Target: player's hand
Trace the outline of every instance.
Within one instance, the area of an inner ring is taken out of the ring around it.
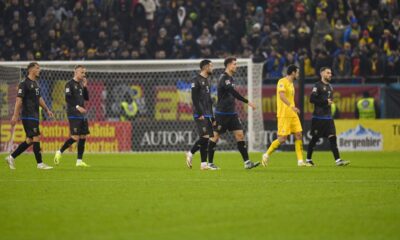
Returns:
[[[84,77],[82,81],[82,85],[83,87],[87,87],[87,84],[88,82],[86,77]]]
[[[13,115],[12,119],[11,120],[11,126],[15,126],[18,121],[18,116]]]
[[[78,108],[77,106],[77,109],[80,113],[85,114],[87,112],[85,108],[79,106]]]
[[[49,117],[50,118],[54,118],[54,116],[53,112],[49,109],[48,108],[47,113]]]
[[[298,114],[300,113],[300,110],[296,107],[294,106],[293,105],[292,110]]]
[[[329,107],[333,102],[329,97],[327,100],[328,102]]]
[[[256,108],[256,107],[254,103],[250,102],[248,102],[248,104],[254,111]]]
[[[199,117],[197,118],[200,120],[204,120],[206,118],[202,115]]]

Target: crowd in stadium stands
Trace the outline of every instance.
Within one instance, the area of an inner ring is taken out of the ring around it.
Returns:
[[[164,59],[221,58],[231,55],[239,57],[251,57],[256,61],[265,63],[265,73],[267,77],[281,77],[287,66],[304,59],[306,76],[313,76],[321,66],[332,66],[335,76],[363,76],[400,75],[400,20],[398,0],[254,0],[250,1],[232,0],[44,0],[2,0],[0,4],[0,60],[14,61],[25,60],[92,60],[115,59]]]

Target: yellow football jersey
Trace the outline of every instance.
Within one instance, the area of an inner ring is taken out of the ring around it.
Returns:
[[[277,92],[276,90],[277,98],[277,117],[296,117],[297,115],[291,108],[291,107],[286,104],[280,99],[280,95],[278,94],[283,91],[285,95],[291,106],[295,106],[294,96],[295,92],[294,86],[292,82],[291,82],[285,77],[279,80],[277,84]]]

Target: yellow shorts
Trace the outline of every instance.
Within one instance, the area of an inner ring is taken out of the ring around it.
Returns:
[[[291,118],[283,117],[278,117],[278,135],[281,136],[285,136],[289,135],[293,133],[302,132],[302,127],[300,122],[299,117],[295,116],[297,117],[289,117]]]

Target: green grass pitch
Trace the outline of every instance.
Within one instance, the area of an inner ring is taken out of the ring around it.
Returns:
[[[199,155],[194,158],[194,169],[190,170],[186,168],[183,154],[88,154],[84,157],[92,167],[88,169],[77,169],[74,165],[75,155],[64,155],[61,165],[50,171],[37,171],[33,154],[23,154],[17,160],[17,170],[11,172],[3,161],[0,170],[0,239],[69,239],[190,239],[275,239],[361,239],[400,239],[400,153],[367,152],[361,153],[342,153],[343,158],[351,161],[351,165],[343,168],[335,167],[330,152],[315,152],[314,160],[318,166],[314,168],[297,168],[294,152],[278,152],[273,155],[269,168],[244,169],[239,153],[226,153],[216,152],[216,164],[221,167],[221,171],[199,171]],[[52,155],[44,155],[45,162],[52,164]],[[251,158],[258,161],[261,157],[261,153],[253,153]]]

